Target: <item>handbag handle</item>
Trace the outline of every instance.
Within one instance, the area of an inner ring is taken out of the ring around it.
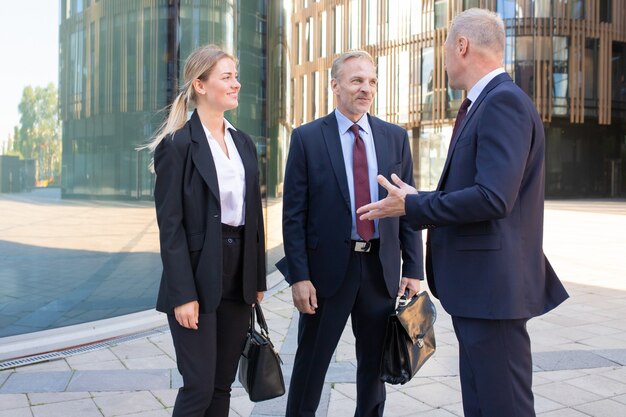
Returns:
[[[253,329],[255,325],[255,321],[258,323],[261,330],[265,332],[266,335],[269,334],[268,326],[261,307],[258,301],[251,310],[251,316],[250,327]],[[255,312],[256,314],[256,321],[255,318]]]

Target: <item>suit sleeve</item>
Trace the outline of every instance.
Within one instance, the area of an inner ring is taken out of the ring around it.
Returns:
[[[163,277],[166,285],[169,304],[175,307],[198,299],[183,221],[183,212],[182,193],[185,158],[179,152],[170,136],[164,138],[155,151],[154,158],[154,163],[156,175],[155,190],[154,194],[163,267]]]
[[[409,222],[406,216],[402,216],[399,220],[399,228],[402,257],[402,277],[411,278],[423,279],[424,275],[422,235],[420,230],[415,230]],[[405,130],[402,147],[402,161],[401,180],[409,185],[414,186],[413,169],[413,165],[408,137]]]
[[[495,92],[486,98],[482,104],[485,108],[478,123],[477,132],[476,157],[474,170],[469,172],[475,172],[473,185],[458,190],[426,192],[407,196],[405,204],[407,218],[413,227],[420,228],[450,224],[462,224],[504,218],[510,213],[518,196],[533,136],[533,123],[527,103],[519,94],[507,90],[500,92]],[[458,168],[450,166],[451,170]],[[453,175],[459,175],[457,170]]]
[[[292,133],[286,166],[283,199],[283,238],[288,274],[288,281],[291,285],[296,282],[310,279],[306,246],[306,230],[308,211],[308,183],[306,154],[298,128]]]

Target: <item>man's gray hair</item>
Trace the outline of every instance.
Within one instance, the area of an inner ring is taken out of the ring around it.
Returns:
[[[505,26],[503,21],[499,15],[489,10],[477,8],[470,8],[457,15],[452,21],[449,29],[448,36],[451,40],[455,40],[460,36],[466,37],[472,42],[480,47],[499,53],[503,53],[505,46]]]
[[[370,61],[375,67],[376,65],[372,56],[368,52],[361,50],[355,50],[351,51],[345,52],[341,54],[333,60],[331,71],[331,79],[338,80],[339,74],[341,67],[347,60],[356,58],[361,59],[366,59]]]

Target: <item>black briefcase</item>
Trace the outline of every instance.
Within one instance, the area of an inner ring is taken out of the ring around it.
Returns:
[[[392,384],[404,384],[412,378],[427,360],[434,354],[436,347],[434,331],[434,323],[436,319],[436,310],[427,292],[421,292],[409,300],[402,297],[395,311],[389,316],[386,331],[380,368],[380,376],[383,381]]]

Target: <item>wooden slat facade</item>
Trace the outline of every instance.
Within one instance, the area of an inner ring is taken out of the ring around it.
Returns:
[[[451,125],[458,101],[449,104],[443,49],[449,22],[467,4],[496,10],[496,0],[413,0],[295,0],[292,8],[291,75],[294,85],[292,124],[296,126],[332,111],[327,72],[338,53],[352,49],[364,49],[379,59],[379,74],[385,74],[385,79],[379,80],[379,92],[371,111],[388,121],[400,124],[409,129],[428,125],[436,129]],[[543,121],[550,122],[556,116],[568,118],[570,123],[583,123],[586,116],[597,116],[598,124],[611,125],[611,66],[613,42],[626,42],[626,17],[623,0],[547,0],[543,1],[519,0],[516,4],[517,16],[506,19],[507,36],[532,38],[531,64],[532,68],[532,91],[526,91],[534,100]],[[555,111],[554,82],[554,42],[555,37],[567,38],[567,97],[560,97],[568,102]],[[426,115],[422,106],[422,85],[430,80],[422,80],[422,50],[429,47],[434,48],[434,64],[432,80],[432,102]],[[398,67],[401,55],[409,57],[408,79],[399,80]],[[586,96],[589,69],[595,70],[593,77],[595,97]],[[321,12],[326,12],[326,45],[321,45]],[[309,56],[306,34],[307,21],[311,37],[313,56]],[[515,53],[513,62],[505,66],[515,79]],[[603,22],[606,4],[610,5],[610,22]],[[305,105],[304,100],[311,101],[316,96],[321,98],[320,103]],[[354,27],[358,28],[358,39],[350,40]],[[319,83],[314,85],[310,80],[319,72]],[[594,45],[598,50],[589,55],[589,45]],[[441,27],[436,27],[436,20],[445,22]],[[408,103],[408,110],[400,107],[402,102]],[[339,48],[335,48],[336,39],[340,40]],[[594,55],[598,65],[590,61]],[[507,49],[516,44],[507,42]],[[318,54],[323,47],[325,56]],[[381,102],[386,104],[383,109],[379,106]],[[373,30],[375,41],[371,42]],[[336,21],[341,25],[335,29]]]

